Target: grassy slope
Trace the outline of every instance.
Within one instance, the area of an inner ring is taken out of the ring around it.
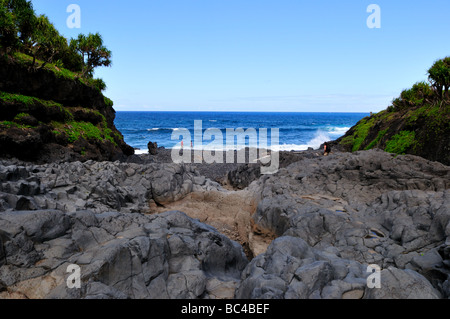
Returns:
[[[374,148],[382,149],[388,152],[399,154],[410,154],[417,155],[434,160],[439,160],[439,157],[445,156],[443,162],[448,161],[448,156],[445,149],[449,147],[450,139],[450,105],[441,104],[439,105],[426,105],[418,107],[413,107],[405,109],[399,111],[385,110],[371,116],[363,119],[359,122],[343,137],[338,140],[338,144],[348,151],[353,151],[366,150]]]
[[[112,130],[104,115],[97,110],[81,106],[75,107],[67,107],[59,103],[49,100],[45,100],[32,96],[11,93],[0,91],[0,108],[3,114],[0,118],[0,131],[5,133],[9,128],[14,127],[20,129],[25,132],[38,131],[42,125],[50,126],[56,140],[62,141],[70,145],[82,139],[99,143],[111,143],[116,147],[123,142],[123,137],[116,129]],[[57,77],[80,82],[79,84],[95,88],[101,93],[101,80],[89,79],[82,79],[75,73],[65,69],[59,68],[52,64],[47,64],[43,69],[49,72],[55,73]],[[23,65],[29,65],[33,58],[21,53],[16,53],[14,56],[14,62]],[[112,108],[113,102],[104,96],[104,106]],[[37,66],[41,65],[42,61],[37,61]],[[80,155],[84,155],[82,150]]]

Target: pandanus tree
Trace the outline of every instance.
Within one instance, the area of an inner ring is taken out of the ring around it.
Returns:
[[[15,21],[13,13],[8,9],[6,5],[6,1],[0,0],[0,54],[6,54],[15,49],[19,46],[18,31]]]
[[[36,16],[31,1],[21,0],[0,0],[0,42],[2,53],[8,53],[20,51],[31,56],[33,59],[30,67],[35,68],[37,58],[43,61],[40,67],[45,66],[45,64],[53,62],[54,57],[59,53],[63,51],[64,47],[68,48],[67,39],[63,38],[45,15]]]
[[[27,42],[34,30],[35,16],[31,1],[21,0],[0,0],[0,49],[3,54],[20,49]]]
[[[33,58],[32,67],[34,67],[36,58],[40,58],[43,62],[39,68],[43,68],[48,63],[53,63],[56,56],[65,50],[67,46],[67,40],[62,36],[59,33],[54,26],[45,15],[37,17],[33,34],[32,34],[28,43],[28,52]]]
[[[23,0],[4,0],[3,3],[7,10],[11,12],[13,16],[17,28],[19,40],[23,43],[27,42],[33,33],[35,28],[36,18],[34,10],[31,1]]]
[[[89,33],[89,35],[80,34],[77,39],[71,39],[70,47],[76,51],[82,56],[84,63],[82,70],[82,77],[93,77],[94,68],[102,66],[106,66],[106,67],[111,65],[111,51],[106,48],[103,44],[103,40],[100,34],[96,33],[96,34]]]
[[[433,87],[439,99],[442,100],[444,96],[443,95],[445,92],[445,98],[449,99],[450,79],[450,57],[445,57],[447,58],[441,59],[436,61],[433,65],[428,71],[428,76],[429,80]]]

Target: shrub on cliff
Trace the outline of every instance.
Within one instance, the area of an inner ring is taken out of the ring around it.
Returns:
[[[412,86],[412,88],[403,90],[398,98],[396,98],[392,101],[392,105],[388,107],[388,111],[398,111],[412,107],[420,107],[426,105],[431,105],[439,103],[444,104],[449,102],[450,97],[449,93],[450,85],[450,57],[445,57],[447,58],[437,60],[427,71],[429,83],[423,82],[418,82]]]
[[[345,151],[356,151],[377,148],[393,153],[418,155],[431,160],[438,161],[450,166],[450,98],[449,94],[450,84],[450,56],[436,61],[428,71],[429,82],[417,82],[409,89],[403,90],[398,98],[394,99],[391,106],[385,110],[361,120],[342,137],[336,141]]]
[[[411,89],[407,89],[402,91],[399,98],[394,99],[392,103],[394,107],[389,110],[400,110],[408,107],[421,106],[425,104],[429,104],[433,102],[435,94],[431,86],[427,83],[422,81],[415,83]]]

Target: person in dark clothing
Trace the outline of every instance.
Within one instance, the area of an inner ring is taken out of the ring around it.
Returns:
[[[329,144],[327,143],[325,143],[324,146],[324,156],[328,156],[330,154],[331,150],[331,148]]]

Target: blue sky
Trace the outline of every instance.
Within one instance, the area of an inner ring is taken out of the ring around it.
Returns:
[[[105,45],[113,52],[113,67],[96,69],[95,77],[103,78],[108,87],[104,93],[114,101],[116,111],[279,111],[302,112],[377,112],[386,108],[395,96],[418,81],[427,80],[426,71],[435,60],[450,55],[450,18],[450,0],[419,1],[415,0],[339,0],[132,0],[126,1],[108,0],[31,0],[37,14],[46,14],[65,37],[75,37],[80,33],[98,32],[103,35]],[[65,22],[70,14],[65,11],[71,3],[81,7],[81,28],[70,29]],[[369,29],[366,22],[370,14],[366,8],[371,4],[377,4],[381,10],[381,28]]]

